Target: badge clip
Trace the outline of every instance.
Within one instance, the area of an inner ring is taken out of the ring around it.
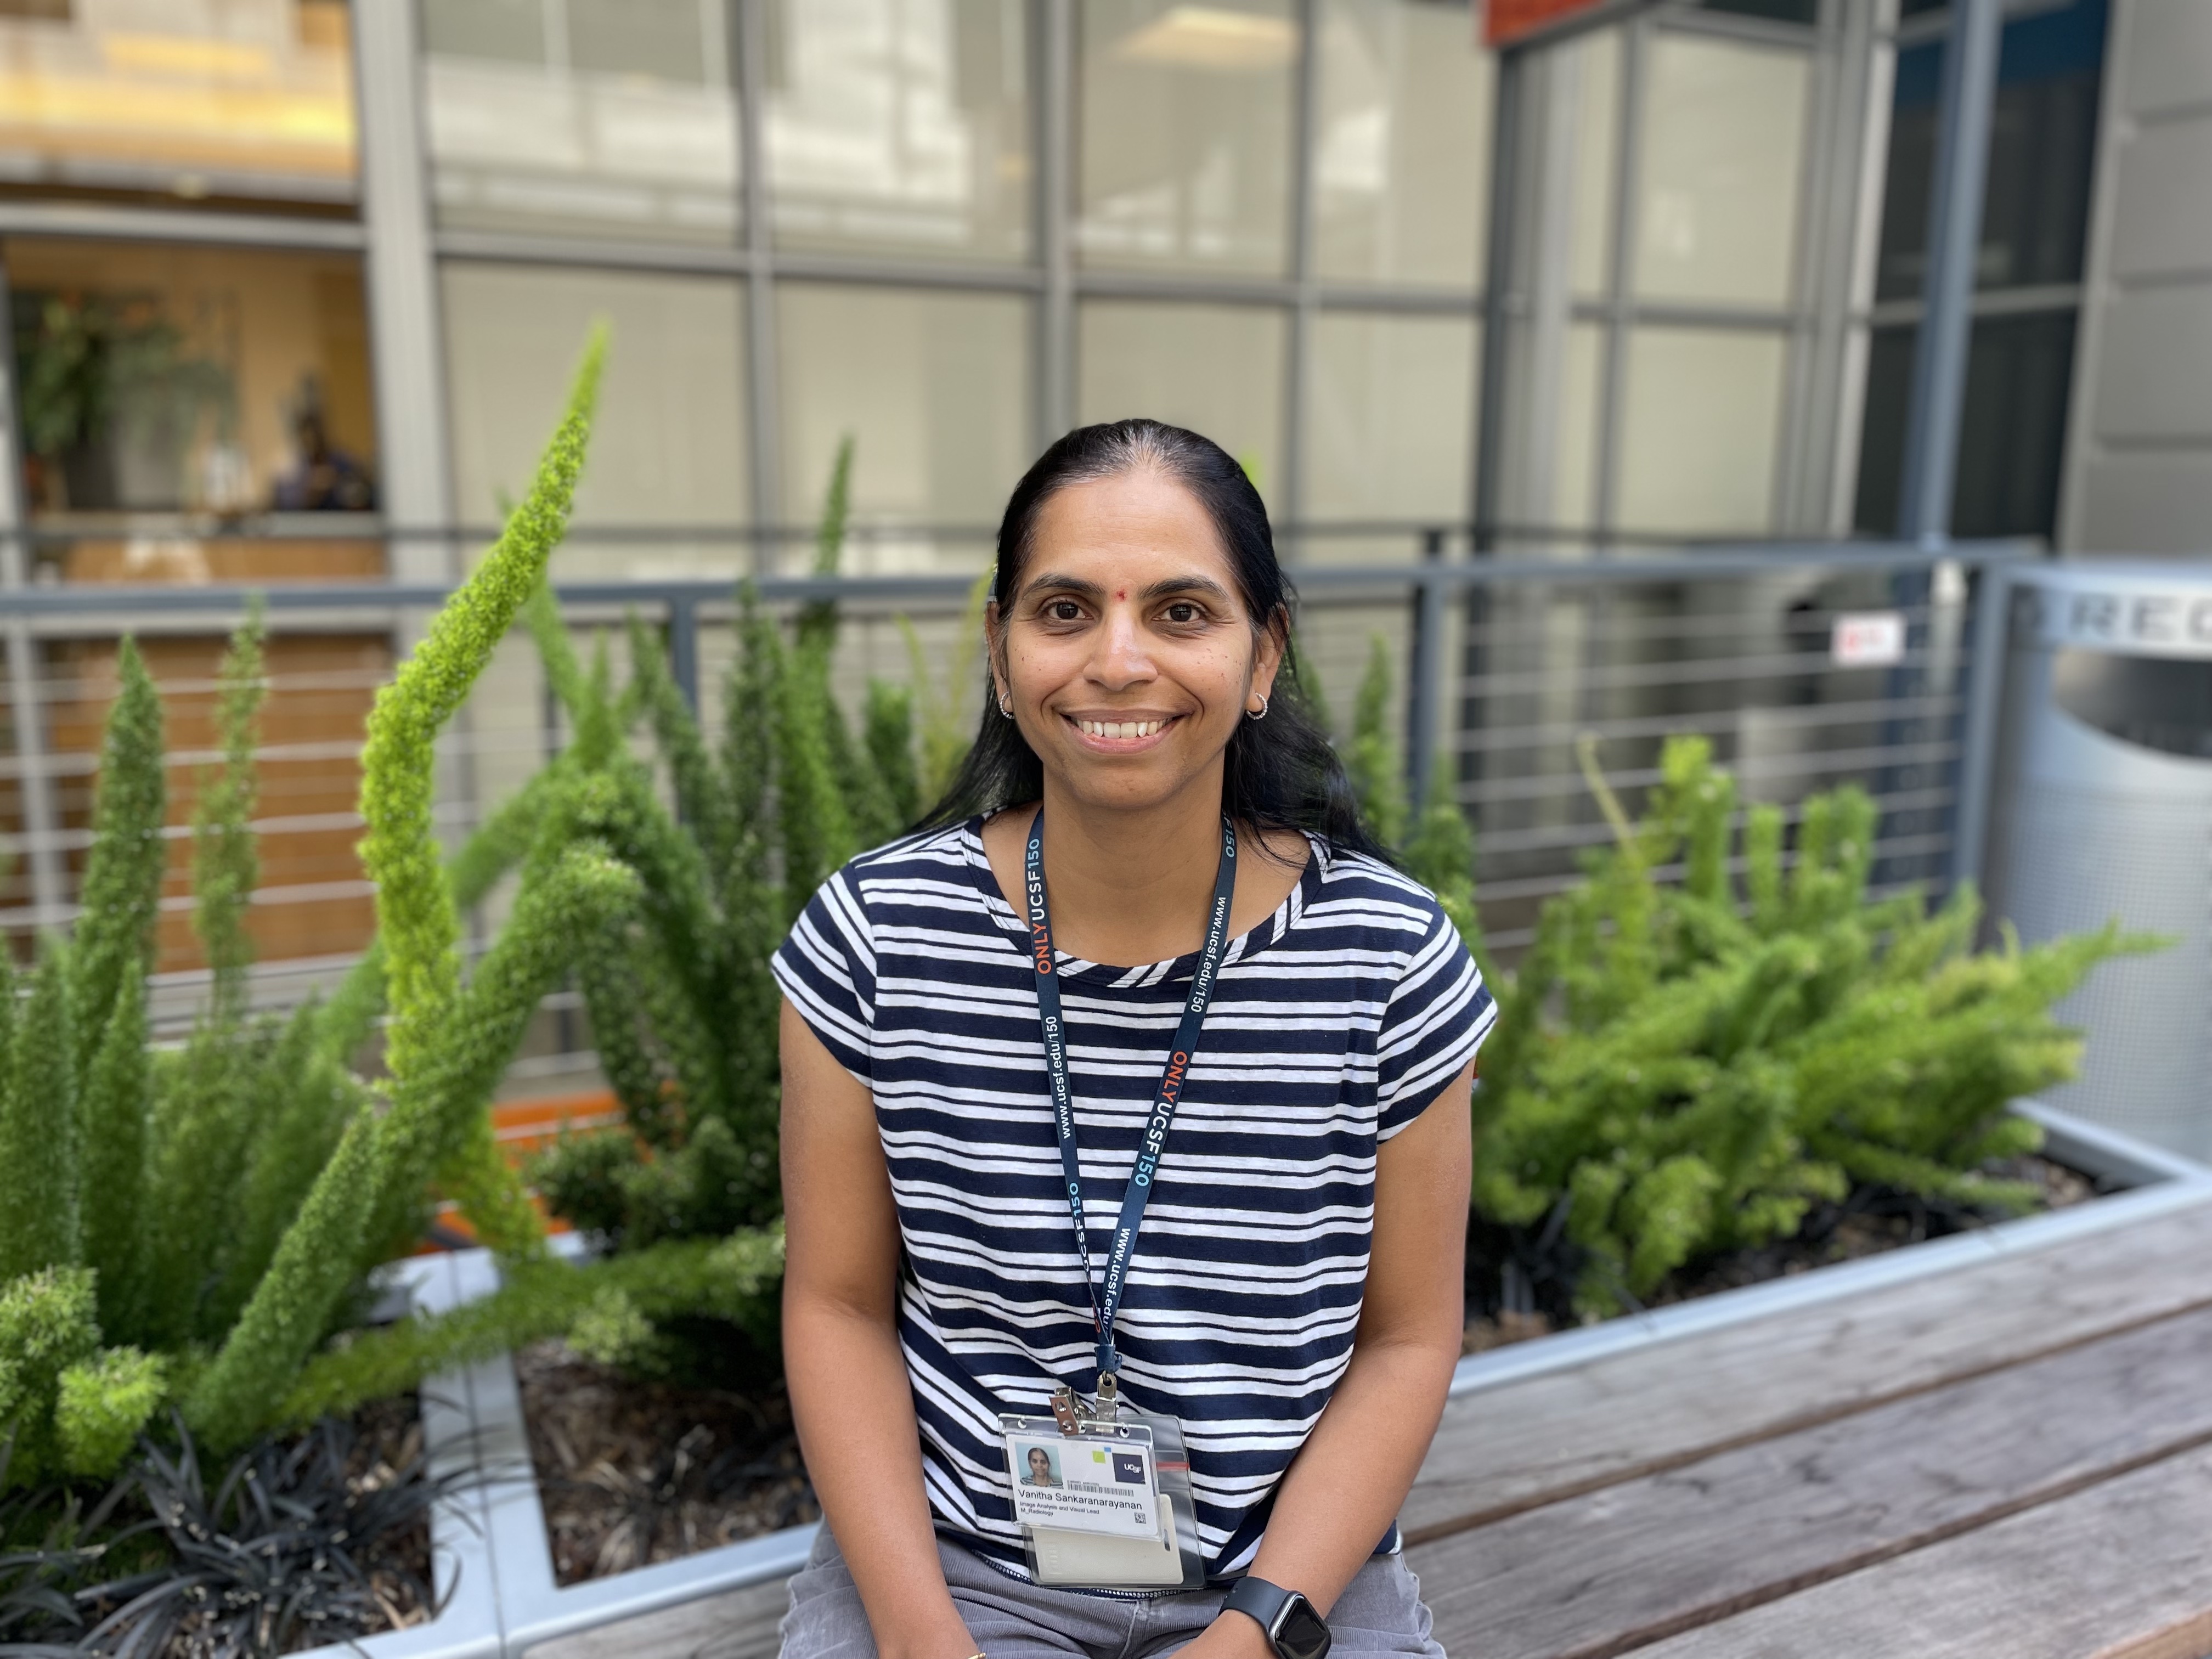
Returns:
[[[1082,1432],[1082,1420],[1077,1398],[1071,1385],[1062,1384],[1053,1391],[1050,1401],[1052,1412],[1060,1432],[1065,1435],[1073,1436]]]

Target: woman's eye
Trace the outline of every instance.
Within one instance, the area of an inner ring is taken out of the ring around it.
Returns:
[[[1191,602],[1177,602],[1167,606],[1166,615],[1169,621],[1179,624],[1187,624],[1201,620],[1200,607]]]
[[[1080,619],[1080,606],[1072,600],[1061,599],[1048,602],[1046,608],[1047,619],[1059,622],[1073,622]]]

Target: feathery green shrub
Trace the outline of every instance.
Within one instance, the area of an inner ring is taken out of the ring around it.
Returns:
[[[550,684],[567,705],[577,738],[555,764],[596,779],[607,805],[594,826],[640,875],[645,896],[630,923],[578,957],[578,974],[604,1072],[625,1112],[624,1129],[564,1136],[532,1165],[532,1176],[556,1214],[623,1249],[769,1223],[781,1212],[776,1168],[777,995],[767,961],[819,882],[858,851],[896,835],[921,809],[910,694],[873,682],[857,738],[831,693],[830,669],[838,623],[833,606],[806,605],[788,636],[762,615],[748,588],[739,592],[738,658],[723,688],[726,717],[718,754],[672,678],[659,636],[633,618],[629,632],[633,680],[618,698],[601,672],[580,672],[549,600],[532,623]],[[835,574],[843,542],[852,451],[841,446],[817,532],[816,574]],[[629,756],[620,738],[634,716],[649,726],[674,805],[664,805],[651,769]]]
[[[1648,1295],[1672,1270],[1703,1256],[1793,1234],[1814,1203],[1869,1184],[1998,1211],[2025,1207],[2034,1191],[1981,1173],[1983,1164],[2039,1146],[2037,1126],[2006,1113],[2007,1103],[2073,1073],[2081,1044],[2049,1012],[2099,960],[2156,943],[2107,930],[2022,949],[2008,933],[1997,951],[1976,952],[1978,901],[1963,888],[1932,914],[1917,892],[1871,902],[1865,894],[1877,813],[1855,785],[1806,801],[1793,864],[1784,862],[1780,809],[1752,806],[1742,834],[1743,888],[1735,885],[1735,788],[1701,738],[1676,738],[1665,746],[1662,776],[1642,823],[1631,825],[1585,751],[1585,766],[1616,835],[1583,884],[1547,903],[1532,949],[1500,994],[1499,1030],[1483,1055],[1474,1184],[1477,1212],[1512,1228],[1558,1218],[1583,1256],[1576,1300],[1586,1313],[1605,1314]],[[1679,860],[1683,879],[1662,885],[1659,872]]]

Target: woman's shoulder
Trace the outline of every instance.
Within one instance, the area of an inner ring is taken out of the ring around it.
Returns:
[[[977,896],[975,871],[980,848],[973,820],[908,833],[853,857],[824,885],[840,890],[852,903],[868,912],[924,897],[941,904],[948,896]]]
[[[1318,881],[1304,915],[1321,932],[1351,929],[1400,939],[1408,948],[1451,926],[1437,896],[1419,880],[1372,854],[1332,846],[1316,838],[1314,854]]]

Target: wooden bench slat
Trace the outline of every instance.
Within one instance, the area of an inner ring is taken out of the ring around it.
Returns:
[[[1418,1547],[1410,1553],[1446,1648],[1495,1659],[1601,1659],[1903,1554],[2136,1467],[2212,1442],[2212,1310],[2201,1310],[1623,1485],[1617,1485]]]
[[[2197,1452],[2172,1459],[1947,1542],[1644,1649],[1637,1659],[2201,1659],[2212,1636],[2212,1573],[2207,1567],[2207,1539],[2212,1537],[2212,1454]]]
[[[787,1580],[779,1579],[681,1604],[617,1623],[539,1643],[526,1650],[525,1659],[772,1659],[779,1649],[779,1627],[788,1602]]]
[[[1581,1366],[1452,1401],[1401,1521],[1414,1539],[1645,1473],[2077,1342],[2212,1299],[2212,1201],[2176,1213],[1942,1275],[1624,1352]]]

